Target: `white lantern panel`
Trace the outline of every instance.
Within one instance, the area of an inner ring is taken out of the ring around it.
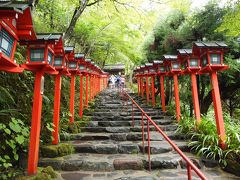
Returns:
[[[172,66],[173,71],[174,70],[178,70],[179,68],[179,63],[173,63]]]
[[[54,66],[62,66],[62,64],[63,58],[61,57],[55,57],[54,62]]]
[[[30,61],[36,62],[40,62],[44,61],[44,48],[39,48],[41,49],[30,49]]]
[[[221,55],[219,54],[211,54],[210,56],[210,60],[211,64],[221,64]]]
[[[85,66],[81,65],[79,67],[80,70],[85,70]]]
[[[1,30],[0,31],[0,51],[4,53],[4,56],[5,54],[8,58],[9,57],[11,56],[14,42],[14,38],[6,31],[3,29]]]
[[[68,65],[70,69],[76,69],[77,67],[77,62],[69,62],[69,65]]]
[[[198,67],[198,59],[190,59],[190,67]]]

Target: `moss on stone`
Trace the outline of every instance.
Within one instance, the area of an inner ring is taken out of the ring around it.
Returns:
[[[38,173],[36,175],[32,176],[26,176],[18,177],[17,180],[52,180],[57,179],[58,175],[59,174],[55,172],[51,166],[47,166],[49,167],[42,168],[38,168]]]
[[[74,152],[74,147],[70,144],[65,143],[61,143],[57,145],[45,145],[40,148],[41,149],[41,153],[42,157],[48,157],[50,158],[59,157],[71,154]]]

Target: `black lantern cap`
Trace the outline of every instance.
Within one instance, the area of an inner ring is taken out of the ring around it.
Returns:
[[[150,67],[154,64],[152,63],[147,63],[146,62],[145,67]]]
[[[90,63],[92,61],[90,60],[92,59],[88,58],[86,59],[85,60],[85,61]]]
[[[163,60],[164,60],[167,61],[165,60],[176,61],[177,59],[177,55],[163,55]]]
[[[74,49],[74,47],[72,46],[65,46],[64,49],[65,52],[68,53],[72,52]]]
[[[162,64],[164,62],[161,60],[155,60],[154,59],[153,64],[158,65],[158,64]]]
[[[58,40],[62,37],[63,33],[38,33],[37,36],[37,40],[47,40],[45,41],[52,40]]]
[[[192,49],[177,49],[178,53],[182,55],[191,55],[192,53]]]
[[[215,41],[217,42],[194,42],[193,44],[200,48],[210,48],[208,47],[213,48],[228,48],[228,45],[224,43],[226,42],[219,42]]]
[[[12,10],[16,11],[20,13],[24,13],[22,12],[27,9],[27,8],[31,6],[31,4],[27,2],[11,1],[0,1],[0,9],[3,10]]]
[[[81,53],[75,53],[75,58],[79,59],[80,58],[84,58],[85,56],[85,54]]]

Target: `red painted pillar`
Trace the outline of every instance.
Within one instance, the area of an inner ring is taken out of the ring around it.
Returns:
[[[144,84],[143,77],[141,77],[141,95],[143,99],[144,97]]]
[[[212,89],[214,106],[215,114],[216,124],[219,137],[219,144],[222,149],[225,149],[226,147],[226,137],[224,123],[222,112],[222,108],[220,96],[218,81],[217,72],[212,72],[211,77],[211,81],[213,89]]]
[[[79,104],[80,102],[79,107],[79,115],[81,119],[83,115],[83,76],[81,73],[80,78],[80,95]]]
[[[88,74],[84,77],[86,77],[85,80],[86,85],[85,94],[85,107],[88,108],[88,94],[89,86],[88,88],[89,81]]]
[[[140,96],[140,79],[141,78],[137,77],[138,90],[138,96]]]
[[[151,87],[152,92],[152,105],[154,108],[156,104],[155,103],[155,85],[154,87],[155,81],[155,77],[153,76],[151,77],[152,83],[151,82],[152,88]]]
[[[39,150],[40,133],[41,123],[42,100],[42,93],[43,95],[42,88],[42,83],[44,83],[43,77],[44,73],[42,72],[37,72],[35,76],[34,93],[33,99],[32,118],[31,124],[30,139],[29,149],[28,158],[28,175],[32,175],[37,173],[38,160]]]
[[[176,118],[179,123],[180,120],[181,113],[180,110],[180,101],[179,97],[178,82],[178,75],[176,74],[173,75],[174,83],[174,94],[175,98],[176,112]]]
[[[146,76],[146,95],[147,103],[149,103],[149,87],[148,76]]]
[[[75,76],[73,73],[71,76],[71,82],[70,97],[70,111],[71,115],[70,119],[70,123],[73,123],[74,121],[74,107],[75,93]]]
[[[97,83],[96,85],[96,78],[94,74],[93,78],[92,87],[93,94],[92,92],[92,99],[94,99],[96,92]]]
[[[200,110],[199,104],[198,93],[197,87],[196,74],[191,73],[193,74],[191,74],[192,90],[193,101],[195,116],[197,123],[197,125],[200,124],[201,121]]]
[[[164,77],[162,74],[160,77],[160,85],[161,93],[161,97],[162,111],[165,112],[166,112],[165,100],[165,96],[164,81]]]
[[[92,98],[92,78],[93,80],[92,75],[89,75],[89,82],[90,80],[89,87],[89,99],[91,102]]]
[[[56,75],[55,81],[55,85],[54,100],[54,112],[53,117],[54,131],[52,133],[53,139],[52,144],[56,145],[57,144],[59,143],[59,121],[60,107],[61,91],[61,74],[57,74],[59,75]]]

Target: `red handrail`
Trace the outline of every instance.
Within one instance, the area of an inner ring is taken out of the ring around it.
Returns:
[[[132,111],[133,111],[133,107],[134,103],[135,105],[142,113],[142,131],[143,139],[142,137],[143,149],[143,154],[145,149],[144,144],[144,124],[143,117],[145,116],[147,119],[148,146],[148,154],[149,166],[149,170],[151,170],[150,151],[150,124],[149,126],[150,122],[156,129],[164,138],[186,162],[187,164],[187,169],[188,179],[190,180],[192,179],[191,172],[192,168],[198,176],[203,180],[207,180],[207,178],[193,163],[178,147],[177,145],[172,142],[172,141],[159,127],[146,113],[134,100],[127,92],[122,89],[121,88],[121,93],[126,95],[128,99],[130,99],[132,102]],[[134,113],[132,112],[132,122],[133,127],[134,125]],[[127,100],[126,98],[125,100]]]

